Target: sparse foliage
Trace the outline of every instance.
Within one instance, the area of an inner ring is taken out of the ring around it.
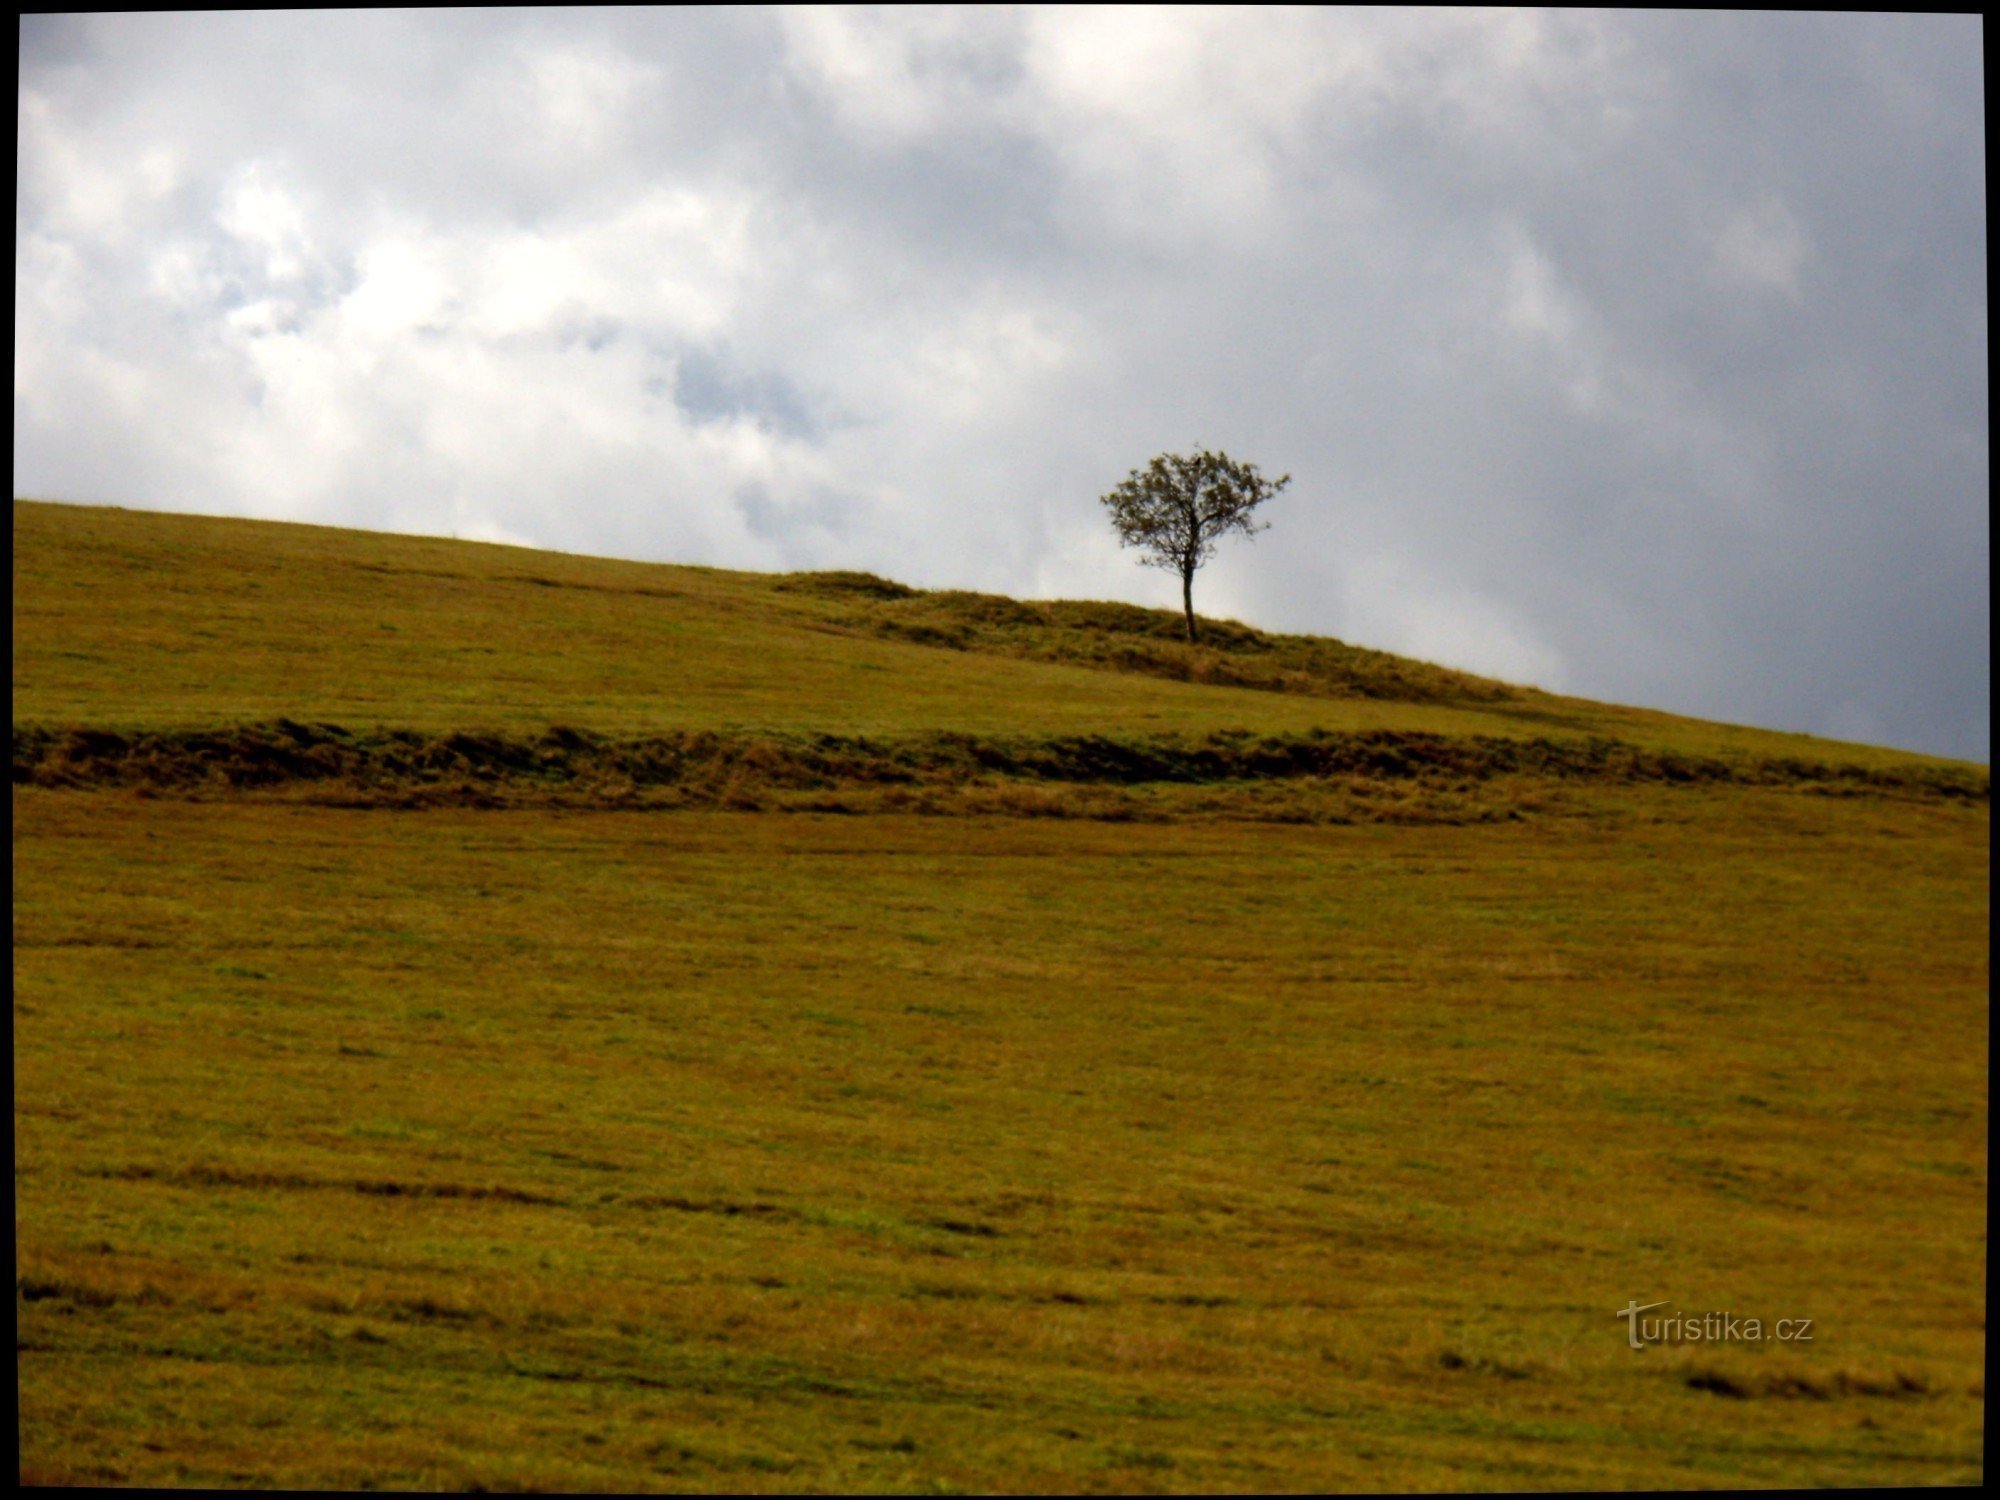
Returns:
[[[1204,449],[1190,455],[1160,454],[1101,498],[1122,544],[1144,550],[1143,564],[1179,572],[1183,583],[1183,603],[1188,641],[1197,641],[1197,624],[1192,602],[1193,573],[1214,554],[1217,540],[1231,532],[1253,535],[1267,526],[1253,519],[1252,512],[1290,483],[1290,475],[1267,481],[1252,463],[1236,463],[1225,454]]]

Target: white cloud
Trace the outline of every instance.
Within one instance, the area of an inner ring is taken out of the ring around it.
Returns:
[[[460,295],[460,279],[455,272],[447,246],[420,236],[391,234],[364,247],[355,258],[359,282],[340,303],[339,312],[358,338],[368,344],[403,336],[451,316],[453,303]]]
[[[986,121],[1005,105],[993,86],[1008,73],[1018,43],[1019,22],[1008,7],[845,7],[806,5],[778,9],[785,68],[794,81],[827,104],[841,125],[873,143],[902,143],[939,130],[963,129],[970,121]]]
[[[1658,79],[1618,29],[1614,18],[1586,11],[1466,8],[1405,11],[1397,18],[1406,31],[1393,55],[1398,93],[1460,142],[1482,153],[1531,157],[1570,166],[1631,129],[1657,104]]]
[[[1527,366],[1545,374],[1577,412],[1591,416],[1602,413],[1608,399],[1604,337],[1593,314],[1577,292],[1565,282],[1550,258],[1519,224],[1509,224],[1500,237],[1494,319],[1507,349]]]
[[[1729,214],[1713,237],[1714,269],[1722,282],[1776,293],[1795,303],[1802,297],[1800,274],[1810,257],[1810,241],[1802,225],[1780,198],[1770,194]]]
[[[515,50],[531,81],[533,136],[545,150],[562,155],[573,169],[625,145],[631,107],[645,90],[660,86],[662,71],[601,43],[562,44],[523,38]]]
[[[111,155],[63,119],[55,103],[32,87],[22,87],[17,110],[20,207],[33,205],[47,230],[121,241],[149,223],[151,213],[181,185],[185,171],[180,153],[170,145],[155,143],[133,152]]]
[[[251,161],[235,172],[224,191],[216,217],[217,224],[237,241],[263,255],[263,274],[272,281],[290,281],[303,275],[316,252],[307,228],[308,209],[299,192],[282,182],[263,161]]]
[[[1287,156],[1301,148],[1328,90],[1344,85],[1364,90],[1379,61],[1366,35],[1327,27],[1312,11],[1268,10],[1250,27],[1228,8],[1090,7],[1072,11],[1037,9],[1029,13],[1025,54],[1025,118],[1077,179],[1076,194],[1130,230],[1149,229],[1153,238],[1205,246],[1216,237],[1239,242],[1269,236]]]
[[[1379,554],[1360,560],[1346,570],[1343,581],[1357,638],[1371,645],[1516,683],[1561,692],[1569,676],[1563,655],[1514,610],[1502,602],[1443,577],[1427,576],[1403,557]]]

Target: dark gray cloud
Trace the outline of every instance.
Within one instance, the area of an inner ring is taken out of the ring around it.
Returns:
[[[1990,699],[1983,76],[1977,18],[1768,14],[1119,10],[757,11],[718,8],[26,18],[21,33],[15,480],[17,493],[492,537],[585,551],[750,567],[863,566],[933,585],[1165,601],[1164,584],[1117,551],[1093,498],[1159,449],[1214,444],[1296,476],[1264,539],[1220,556],[1198,586],[1202,604],[1276,627],[1321,631],[1605,699],[1986,758]]]

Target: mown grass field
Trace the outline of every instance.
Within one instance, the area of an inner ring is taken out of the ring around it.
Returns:
[[[976,594],[882,599],[814,579],[634,563],[439,539],[16,501],[13,589],[14,722],[148,728],[247,723],[283,716],[430,730],[541,730],[554,723],[612,733],[660,730],[1035,734],[1388,729],[1466,734],[1602,733],[1698,754],[1835,755],[1861,763],[1905,763],[1920,757],[1516,689],[1496,702],[1487,684],[1402,659],[1343,648],[1341,684],[1372,675],[1411,698],[1254,690],[1211,679],[1285,653],[1282,639],[1232,650],[1181,647],[1177,611],[1114,611],[1114,643],[1142,649],[1152,670],[1104,670],[1107,636],[993,621]],[[1144,613],[1149,626],[1135,638],[1129,616]],[[981,651],[923,643],[967,639]]]
[[[567,800],[518,791],[475,806],[370,805],[344,784],[24,782],[18,753],[14,806],[17,1321],[21,1477],[44,1482],[549,1488],[1007,1490],[1461,1489],[1976,1482],[1983,1477],[1989,813],[1983,782],[1736,784],[1511,777],[1403,796],[1401,772],[1302,789],[969,786],[900,796],[744,788],[740,805],[628,806],[593,782]],[[1696,755],[1801,755],[1800,740],[1555,699],[1284,642],[1196,660],[1046,660],[1105,644],[961,600],[873,598],[850,589],[298,528],[16,505],[15,726],[139,729],[289,718],[420,729],[901,733],[1620,733]],[[1618,1307],[1666,1299],[1679,1311],[1814,1319],[1811,1343],[1627,1347]],[[346,597],[327,580],[428,556],[448,578],[388,574]],[[1879,769],[1935,762],[1810,741],[1811,754]],[[1282,692],[1201,680],[1281,656]],[[1313,672],[1367,671],[1400,699],[1314,685]],[[497,656],[460,672],[423,664],[484,634]],[[686,626],[682,648],[643,648],[651,608]],[[563,569],[623,591],[510,582]],[[1356,811],[1402,795],[1403,817],[1375,822]]]

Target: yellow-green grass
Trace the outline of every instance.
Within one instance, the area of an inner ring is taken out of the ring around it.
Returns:
[[[1217,628],[1218,646],[1189,650],[1166,640],[1050,626],[990,624],[986,596],[931,594],[900,602],[811,586],[811,578],[629,562],[441,539],[17,500],[14,509],[13,722],[134,729],[234,724],[288,717],[428,730],[538,730],[556,723],[615,733],[713,729],[861,733],[1114,734],[1398,730],[1453,734],[1608,735],[1683,752],[1907,765],[1924,757],[1513,689],[1335,643]],[[1263,674],[1309,690],[1314,660],[1329,655],[1396,692],[1425,691],[1426,701],[1170,680],[1160,670],[1221,679]],[[909,637],[962,638],[972,650],[917,643]],[[1157,610],[1153,627],[1171,637],[1177,615]]]
[[[80,1482],[714,1489],[1377,1489],[1949,1482],[1982,1478],[1988,831],[1986,768],[1559,698],[1343,645],[1214,622],[1202,647],[1174,643],[1171,614],[913,591],[857,575],[760,576],[315,528],[16,502],[14,603],[17,1336],[23,1478]],[[1615,1310],[1631,1302],[1815,1322],[1810,1344],[1629,1348]],[[1076,764],[1209,755],[1235,768],[1208,780],[1071,776]],[[1246,773],[1259,758],[1372,748],[1390,755],[1379,773]],[[1012,769],[969,764],[972,736]]]
[[[1483,827],[1338,828],[531,810],[396,812],[18,788],[14,791],[17,1324],[22,1478],[74,1482],[724,1489],[1241,1490],[1967,1483],[1982,1478],[1988,898],[1986,806],[1641,787],[1598,791],[1592,816]],[[1814,1319],[1810,1344],[1628,1349],[1618,1307]]]

